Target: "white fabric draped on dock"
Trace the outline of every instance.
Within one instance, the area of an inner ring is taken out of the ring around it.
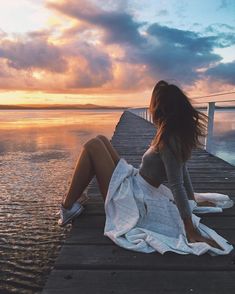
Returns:
[[[193,214],[192,217],[193,222],[203,236],[213,239],[223,248],[223,250],[212,247],[204,242],[188,243],[183,223],[178,210],[173,201],[173,195],[171,191],[167,186],[162,184],[151,194],[145,187],[143,183],[143,178],[138,174],[138,169],[127,163],[125,159],[121,157],[113,173],[107,194],[105,203],[106,223],[105,221],[104,235],[108,237],[118,245],[126,249],[148,253],[156,251],[162,254],[168,251],[175,252],[179,254],[190,254],[201,255],[207,252],[212,255],[223,255],[228,254],[233,250],[233,246],[225,239],[207,226],[201,223],[199,217]],[[190,205],[193,212],[201,213],[210,212],[221,212],[223,207],[231,207],[233,203],[230,198],[226,195],[215,193],[195,193],[195,200],[200,201],[208,200],[215,203],[217,207],[198,207],[195,201],[190,201]]]

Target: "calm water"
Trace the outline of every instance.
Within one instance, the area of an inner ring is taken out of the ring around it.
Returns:
[[[235,166],[235,110],[216,110],[215,115],[215,122],[213,136],[213,142],[212,153],[230,163]]]
[[[79,111],[31,111],[0,111],[0,197],[0,293],[39,293],[58,253],[61,244],[70,228],[62,229],[58,227],[56,214],[61,197],[66,193],[76,160],[84,142],[98,134],[103,134],[111,138],[122,111]]]
[[[111,138],[116,124],[120,117],[122,111],[113,111],[109,110],[103,111],[83,110],[69,111],[31,111],[0,111],[0,170],[1,174],[0,185],[0,292],[9,293],[39,293],[58,253],[60,246],[70,228],[62,229],[58,227],[56,214],[60,200],[66,192],[81,146],[89,139],[99,134],[103,134]],[[215,119],[214,140],[214,153],[235,165],[235,111],[216,111]]]

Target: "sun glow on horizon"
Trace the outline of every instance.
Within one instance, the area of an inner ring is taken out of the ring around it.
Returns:
[[[12,92],[0,92],[0,105],[55,105],[55,104],[62,105],[94,104],[100,106],[128,107],[145,107],[149,102],[150,92],[136,93],[133,100],[133,93],[129,94],[116,94],[108,95],[100,94],[102,95],[68,94],[58,94],[38,92],[33,92],[33,93],[18,91]]]

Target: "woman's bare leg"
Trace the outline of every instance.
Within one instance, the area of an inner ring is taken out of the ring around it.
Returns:
[[[63,200],[63,206],[66,208],[70,208],[75,201],[79,198],[94,176],[95,174],[94,169],[91,162],[90,157],[85,148],[83,147],[79,156],[72,178],[69,189],[67,193],[67,194]]]
[[[96,138],[100,139],[103,142],[110,153],[111,156],[115,164],[116,166],[117,164],[120,159],[120,157],[118,153],[111,143],[110,142],[108,138],[103,135],[98,135]]]
[[[99,138],[94,138],[85,143],[76,166],[70,187],[68,193],[65,198],[62,205],[66,208],[70,208],[73,204],[81,195],[84,190],[90,182],[94,175],[96,175],[100,190],[103,197],[105,199],[108,189],[109,184],[113,171],[116,166],[108,150],[103,142]]]

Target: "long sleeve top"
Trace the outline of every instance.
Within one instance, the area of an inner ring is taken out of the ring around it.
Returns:
[[[166,146],[160,151],[155,151],[151,145],[143,155],[141,163],[139,167],[139,171],[144,175],[152,180],[157,179],[157,181],[161,183],[167,181],[174,197],[175,202],[178,208],[181,218],[189,217],[192,215],[188,200],[190,199],[194,199],[194,192],[192,184],[188,170],[185,162],[179,162],[170,148]]]

